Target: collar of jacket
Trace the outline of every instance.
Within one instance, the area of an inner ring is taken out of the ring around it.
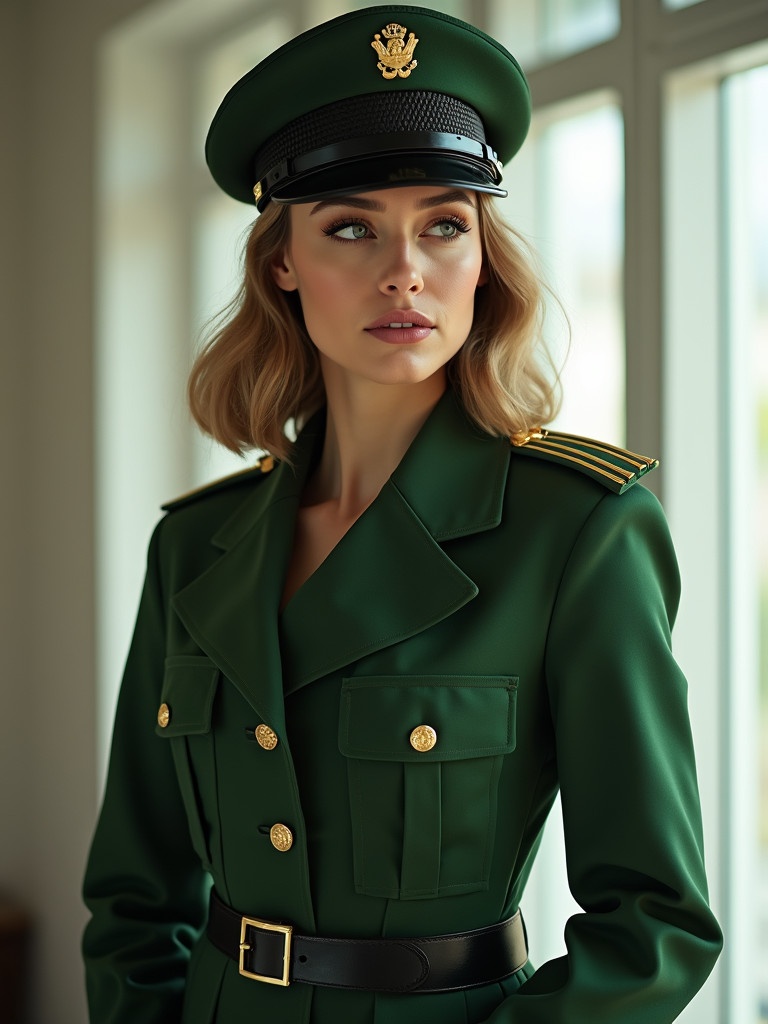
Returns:
[[[323,442],[323,416],[315,417],[302,432],[295,447],[295,468],[282,464],[252,490],[235,513],[211,538],[223,554],[208,570],[175,595],[173,605],[193,639],[233,682],[273,729],[284,730],[283,693],[289,693],[372,652],[409,638],[449,616],[477,595],[479,589],[442,547],[449,540],[496,527],[500,521],[511,448],[505,441],[485,435],[470,424],[450,389],[440,400],[387,484],[312,576],[301,586],[280,615],[279,606],[302,489]]]

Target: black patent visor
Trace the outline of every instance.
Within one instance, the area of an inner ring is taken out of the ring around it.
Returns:
[[[484,143],[462,136],[447,133],[413,132],[374,136],[326,146],[278,164],[261,177],[254,188],[257,207],[262,210],[270,199],[285,203],[311,201],[332,194],[341,194],[404,185],[430,184],[455,186],[505,196],[508,192],[500,187],[501,167],[493,150]]]

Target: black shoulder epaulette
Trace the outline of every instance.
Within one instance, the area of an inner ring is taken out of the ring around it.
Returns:
[[[632,486],[644,475],[658,466],[658,461],[603,442],[580,436],[537,428],[530,431],[522,431],[512,436],[510,440],[517,453],[536,457],[573,468],[591,477],[619,495]]]
[[[266,455],[259,460],[255,465],[220,478],[192,490],[166,503],[161,506],[164,511],[172,511],[191,503],[201,497],[218,491],[253,477],[259,478],[265,476],[273,470],[275,463],[272,456]]]

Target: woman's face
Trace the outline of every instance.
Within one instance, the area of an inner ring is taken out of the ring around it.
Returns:
[[[445,373],[445,366],[466,340],[473,322],[475,291],[486,279],[475,195],[471,192],[453,188],[419,186],[387,189],[290,206],[290,241],[273,271],[278,286],[287,291],[298,291],[307,331],[320,353],[324,374],[331,372],[384,384],[416,384]]]

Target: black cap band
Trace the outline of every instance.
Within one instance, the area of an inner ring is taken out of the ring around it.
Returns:
[[[446,156],[451,158],[447,183],[506,194],[499,186],[501,171],[497,155],[486,142],[482,120],[470,106],[449,95],[424,91],[356,96],[335,102],[295,120],[266,142],[256,157],[254,193],[259,210],[271,199],[293,203],[320,195],[322,172],[331,167],[344,168],[344,178],[361,190],[376,187],[392,181],[371,158],[398,158],[420,169],[414,180],[441,182]],[[355,180],[354,167],[359,167],[359,180]],[[402,183],[410,183],[406,174]]]

